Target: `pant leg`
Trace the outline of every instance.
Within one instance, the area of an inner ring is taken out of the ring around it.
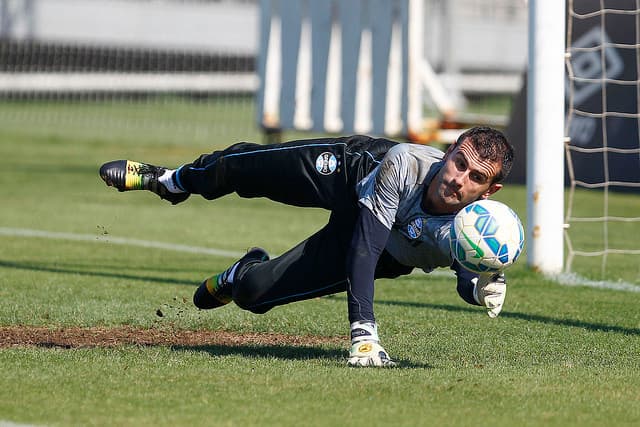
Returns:
[[[235,278],[233,286],[233,300],[239,307],[257,313],[264,313],[275,306],[335,293],[346,290],[346,251],[349,245],[350,233],[354,219],[352,215],[334,213],[324,227],[313,235],[279,257],[253,265],[246,270],[242,276]]]
[[[356,217],[356,211],[333,213],[327,225],[312,236],[277,258],[250,266],[241,277],[236,277],[233,286],[233,298],[238,307],[260,314],[280,305],[346,291],[348,280],[346,270],[346,258]],[[414,268],[399,264],[388,252],[383,251],[376,267],[375,278],[393,278],[410,273]]]
[[[185,165],[178,170],[177,177],[180,186],[188,192],[201,195],[210,200],[235,192],[242,197],[266,197],[272,200],[295,206],[318,207],[332,210],[341,209],[344,204],[355,201],[355,184],[375,168],[388,149],[397,143],[384,139],[375,139],[360,135],[350,137],[311,139],[268,145],[241,143],[233,145],[224,150],[201,156],[192,163]]]
[[[263,145],[248,143],[238,143],[224,150],[202,156],[192,163],[179,168],[177,180],[184,190],[191,193],[199,194],[208,199],[213,199],[235,192],[243,198],[266,197],[272,200],[295,206],[314,207],[332,209],[343,204],[350,195],[347,186],[347,174],[344,166],[345,148],[347,144],[342,139],[327,138],[288,142],[281,144]]]
[[[349,186],[355,188],[356,184],[367,175],[379,164],[386,153],[389,149],[399,143],[382,138],[376,139],[369,137],[357,135],[346,138],[347,147],[346,148],[346,162],[348,173]]]

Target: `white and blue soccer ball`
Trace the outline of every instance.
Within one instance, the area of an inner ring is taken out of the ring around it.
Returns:
[[[450,246],[453,257],[465,268],[476,273],[499,272],[513,264],[522,252],[524,245],[524,231],[520,220],[516,213],[506,205],[500,202],[485,199],[471,203],[457,213],[450,229]]]

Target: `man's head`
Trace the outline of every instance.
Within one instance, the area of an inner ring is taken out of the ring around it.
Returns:
[[[429,212],[437,214],[455,213],[473,201],[486,198],[502,188],[502,182],[511,170],[514,155],[513,148],[502,133],[494,129],[486,127],[476,127],[465,131],[447,151],[443,160],[444,164],[438,173],[431,182],[425,194],[423,205]]]
[[[450,148],[454,148],[461,145],[466,139],[469,139],[481,159],[496,162],[501,165],[499,172],[494,178],[493,183],[501,183],[509,174],[513,164],[514,154],[514,149],[501,132],[495,129],[488,127],[473,127],[460,135],[456,141]]]

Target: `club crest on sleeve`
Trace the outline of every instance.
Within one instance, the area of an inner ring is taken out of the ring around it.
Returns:
[[[423,218],[419,217],[418,217],[414,219],[410,221],[410,222],[407,226],[407,232],[410,238],[415,239],[416,239],[421,236],[423,228],[423,224],[424,224]]]
[[[324,152],[317,157],[315,164],[316,169],[320,174],[325,175],[329,175],[333,173],[336,169],[338,163],[335,155],[329,152]]]

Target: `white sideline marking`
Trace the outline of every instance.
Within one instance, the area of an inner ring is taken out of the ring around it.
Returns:
[[[219,249],[168,243],[104,235],[81,234],[62,232],[55,232],[40,230],[17,228],[0,227],[0,235],[16,237],[28,237],[93,242],[122,245],[136,246],[174,251],[218,256],[237,259],[245,254],[242,252],[230,251]],[[550,278],[560,284],[567,286],[580,286],[629,292],[640,292],[640,286],[625,282],[614,282],[590,280],[575,274],[561,274]],[[451,270],[437,269],[428,274],[439,276],[445,276],[456,277]],[[421,275],[426,274],[419,269],[414,269],[411,275]]]
[[[15,423],[10,421],[2,420],[0,420],[0,427],[37,427],[36,425],[28,424]]]
[[[65,232],[57,232],[29,229],[0,227],[0,235],[16,237],[29,237],[78,241],[85,241],[146,247],[192,253],[212,255],[233,258],[238,258],[244,255],[244,253],[211,248],[191,246],[153,241],[126,238],[100,234],[98,235],[69,233]],[[428,274],[438,276],[448,276],[455,277],[452,270],[437,269]],[[410,275],[423,275],[427,274],[420,269],[416,268]]]
[[[550,278],[562,285],[569,286],[584,286],[588,287],[613,290],[631,292],[640,292],[640,286],[630,283],[621,281],[617,282],[591,280],[572,273],[566,273],[550,277]]]
[[[168,243],[104,235],[81,234],[61,232],[57,232],[29,229],[0,227],[0,235],[16,237],[30,237],[50,239],[56,239],[78,241],[93,242],[144,247],[191,253],[211,255],[232,258],[240,258],[245,253],[218,249]]]

